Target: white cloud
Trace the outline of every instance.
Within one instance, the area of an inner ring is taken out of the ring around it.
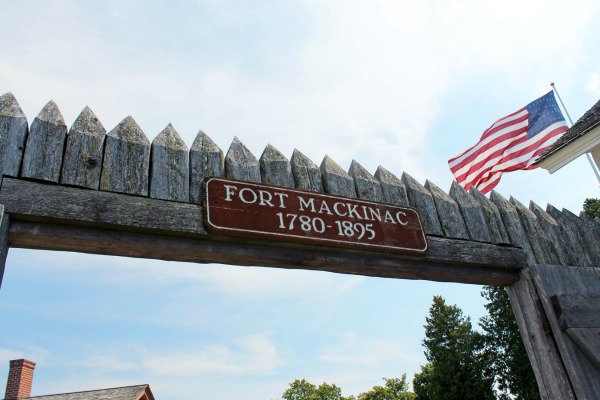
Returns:
[[[394,363],[400,365],[406,365],[422,360],[421,351],[415,353],[413,339],[409,340],[398,335],[386,336],[368,336],[354,332],[347,332],[342,334],[337,345],[324,349],[319,357],[324,362],[346,366],[362,367],[368,369],[378,368],[385,364]]]

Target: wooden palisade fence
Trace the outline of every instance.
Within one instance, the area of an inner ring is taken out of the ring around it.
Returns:
[[[235,137],[226,154],[201,130],[189,149],[170,123],[151,143],[132,117],[128,117],[107,133],[98,118],[86,106],[69,130],[56,104],[50,100],[30,125],[13,95],[9,93],[0,97],[0,284],[9,247],[68,251],[204,263],[215,263],[309,269],[392,278],[420,279],[507,286],[515,314],[544,399],[600,399],[600,222],[549,205],[545,210],[533,202],[528,208],[514,198],[507,199],[493,191],[489,199],[476,190],[467,192],[454,182],[448,194],[428,180],[422,185],[405,172],[399,177],[380,166],[373,175],[354,160],[347,173],[327,155],[319,167],[296,149],[290,159],[268,144],[259,160]],[[205,231],[202,208],[202,181],[211,175],[417,208],[429,243],[424,257],[213,235]]]

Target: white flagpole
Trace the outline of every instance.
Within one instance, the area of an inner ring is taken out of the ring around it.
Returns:
[[[560,96],[555,86],[554,82],[551,82],[550,85],[551,86],[568,118],[570,125],[570,127],[574,125],[571,118],[567,110],[564,105]],[[588,152],[585,152],[586,156],[594,172],[599,183],[600,183],[600,174],[597,169],[596,166]]]

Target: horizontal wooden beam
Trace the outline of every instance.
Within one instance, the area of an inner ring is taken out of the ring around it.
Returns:
[[[207,234],[204,230],[202,218],[202,207],[194,204],[170,202],[133,196],[46,184],[9,178],[5,178],[0,191],[0,202],[11,217],[9,246],[14,247],[66,251],[203,263],[262,266],[330,271],[340,273],[382,277],[457,282],[493,285],[505,285],[517,281],[519,271],[525,264],[524,253],[517,248],[470,241],[428,236],[428,249],[424,257],[411,256],[260,240],[254,240]]]
[[[434,249],[432,256],[420,257],[393,256],[383,253],[361,252],[315,246],[285,246],[279,243],[244,240],[221,240],[224,238],[206,238],[214,240],[203,240],[92,228],[21,221],[12,221],[10,226],[9,243],[11,247],[82,252],[87,253],[202,263],[216,263],[249,266],[263,266],[296,269],[318,270],[349,274],[391,278],[414,279],[493,285],[506,285],[518,280],[518,267],[502,268],[479,264],[459,264],[453,262],[456,243],[445,240],[434,240],[429,247]]]

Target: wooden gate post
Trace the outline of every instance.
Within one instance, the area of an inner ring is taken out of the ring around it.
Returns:
[[[8,250],[8,243],[9,223],[10,223],[8,214],[4,212],[4,205],[0,204],[0,286],[1,288],[5,266]],[[0,185],[1,183],[1,176],[0,178]]]

